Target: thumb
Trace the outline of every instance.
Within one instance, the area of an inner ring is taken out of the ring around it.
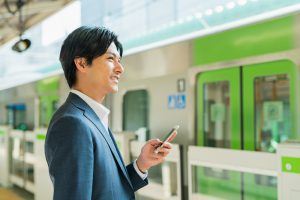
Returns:
[[[159,139],[152,139],[147,142],[147,143],[153,146],[156,146],[162,143]]]

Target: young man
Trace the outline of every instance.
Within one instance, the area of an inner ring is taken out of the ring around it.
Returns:
[[[153,153],[155,147],[162,143],[158,140],[149,140],[143,147],[137,160],[127,166],[125,166],[110,129],[108,127],[108,118],[109,110],[101,104],[107,94],[117,92],[119,79],[124,70],[120,62],[122,55],[122,46],[113,32],[104,28],[80,27],[71,33],[65,40],[62,46],[60,54],[60,59],[66,79],[71,90],[66,102],[62,105],[54,115],[49,126],[45,146],[45,152],[51,178],[54,188],[54,194],[53,199],[58,200],[124,200],[135,199],[134,192],[147,184],[147,170],[153,166],[161,163],[168,154],[171,149],[171,145],[167,143],[158,154]]]

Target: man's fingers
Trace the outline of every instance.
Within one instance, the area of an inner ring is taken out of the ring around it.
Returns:
[[[161,148],[157,153],[153,152],[152,157],[157,158],[163,157],[167,156],[170,152],[171,149],[169,148]]]
[[[171,148],[161,148],[159,152],[158,151],[157,155],[165,157],[166,156],[170,153]]]
[[[172,144],[168,142],[166,142],[163,144],[163,148],[170,149],[172,149]]]
[[[147,142],[148,143],[155,147],[159,146],[162,142],[158,139],[152,139]]]

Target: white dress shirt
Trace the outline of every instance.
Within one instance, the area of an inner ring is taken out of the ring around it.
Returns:
[[[110,111],[109,109],[104,106],[88,96],[81,92],[77,90],[71,89],[71,91],[70,92],[75,94],[77,95],[84,101],[89,105],[96,114],[106,129],[107,130],[107,134],[109,134],[108,127],[108,118]],[[133,164],[136,171],[142,179],[148,178],[147,177],[149,172],[143,173],[138,169],[136,161],[136,159]]]

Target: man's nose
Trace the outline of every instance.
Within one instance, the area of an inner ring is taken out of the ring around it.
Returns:
[[[124,68],[120,62],[119,61],[116,65],[116,71],[120,73],[120,74],[124,72]]]

